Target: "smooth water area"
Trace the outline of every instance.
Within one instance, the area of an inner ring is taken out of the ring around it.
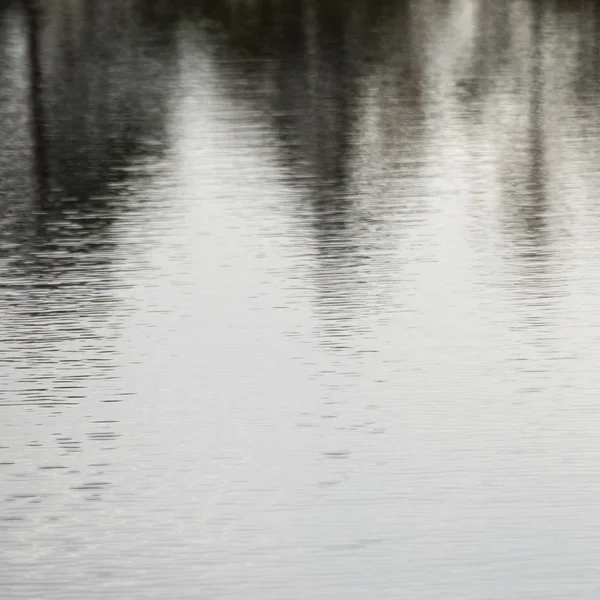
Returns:
[[[271,0],[238,1],[46,0],[37,11],[17,0],[0,4],[0,599],[143,599],[303,600],[594,599],[600,598],[600,539],[597,535],[600,449],[600,5],[590,1],[478,0]]]

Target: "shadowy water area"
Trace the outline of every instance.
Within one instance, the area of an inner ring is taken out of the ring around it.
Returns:
[[[0,0],[0,597],[4,600],[162,599],[285,600],[598,599],[600,592],[600,545],[596,531],[600,452],[595,414],[600,411],[600,3],[590,0],[170,0]]]

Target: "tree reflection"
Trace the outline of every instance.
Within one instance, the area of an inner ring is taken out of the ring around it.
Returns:
[[[419,153],[418,145],[409,141],[414,134],[414,118],[419,116],[417,87],[419,54],[411,31],[411,1],[381,1],[321,2],[317,0],[291,0],[285,3],[262,1],[256,2],[203,2],[203,15],[225,32],[226,44],[215,34],[217,58],[229,93],[240,102],[252,105],[252,113],[260,115],[279,136],[278,160],[296,199],[292,212],[298,227],[311,229],[308,251],[311,256],[310,277],[316,289],[315,310],[321,318],[321,336],[325,343],[341,348],[361,329],[360,316],[377,309],[371,284],[372,254],[378,254],[379,267],[385,272],[382,247],[389,241],[386,235],[373,235],[374,228],[386,231],[384,213],[396,210],[403,200],[386,196],[386,178],[397,179],[393,166],[404,160],[410,163]],[[377,107],[374,111],[390,119],[371,122],[364,105],[367,99]],[[412,102],[396,102],[396,94],[407,91]],[[381,164],[364,155],[366,148],[379,154]],[[376,172],[382,177],[383,185],[377,180]]]
[[[2,13],[7,29],[16,33],[0,39],[0,70],[10,92],[0,99],[0,114],[8,114],[27,126],[12,130],[9,121],[0,123],[5,141],[17,161],[2,164],[2,215],[0,226],[3,236],[0,252],[2,287],[0,305],[13,313],[11,330],[4,333],[3,356],[22,357],[33,369],[52,361],[53,348],[70,347],[74,353],[73,365],[98,366],[98,373],[105,373],[114,325],[109,314],[117,301],[114,290],[113,263],[118,258],[114,224],[129,207],[136,177],[144,177],[145,166],[160,157],[165,147],[165,115],[169,92],[166,79],[172,75],[174,60],[173,39],[166,38],[159,22],[143,22],[130,3],[77,1],[68,3],[25,0]],[[66,361],[60,366],[49,366],[59,378]]]
[[[24,5],[27,31],[31,101],[29,118],[39,191],[36,232],[28,243],[52,244],[56,221],[77,221],[80,244],[78,252],[83,251],[87,240],[97,240],[98,235],[108,235],[107,228],[124,205],[119,199],[119,190],[136,166],[142,167],[149,159],[160,156],[165,146],[165,110],[169,92],[166,78],[173,69],[174,53],[154,46],[151,33],[142,30],[139,17],[128,3],[106,2],[99,4],[93,2],[51,3],[42,5],[35,0],[27,0]],[[40,266],[44,273],[51,265],[46,262]],[[27,178],[31,175],[23,168],[22,177]]]
[[[598,147],[596,137],[580,134],[568,124],[580,126],[581,90],[591,93],[589,73],[593,66],[593,58],[576,48],[587,47],[591,39],[589,25],[584,23],[593,13],[591,3],[543,5],[531,2],[514,5],[509,3],[491,4],[481,1],[476,28],[489,35],[479,35],[472,56],[473,69],[491,65],[472,77],[486,80],[476,91],[481,102],[477,116],[485,127],[495,153],[494,166],[499,174],[499,228],[503,237],[505,267],[518,311],[526,328],[535,325],[538,332],[548,328],[557,309],[557,296],[566,293],[563,265],[567,248],[568,224],[559,216],[582,207],[569,206],[573,199],[565,188],[569,179],[581,169],[581,162],[590,149]],[[466,126],[475,131],[480,125],[470,112]],[[577,163],[569,165],[566,160],[571,151]],[[499,11],[506,17],[497,18]],[[500,47],[496,39],[504,40]]]
[[[324,337],[351,334],[362,313],[377,309],[372,297],[374,272],[395,268],[380,262],[392,254],[392,239],[402,236],[418,219],[402,217],[424,212],[427,180],[452,180],[453,173],[440,173],[426,138],[448,127],[447,112],[471,133],[484,125],[498,139],[495,167],[500,174],[503,234],[512,246],[507,261],[550,270],[554,240],[548,217],[552,204],[550,153],[557,138],[549,129],[548,78],[551,44],[573,40],[574,58],[560,90],[575,90],[581,101],[591,104],[597,93],[597,3],[584,0],[576,5],[562,1],[542,7],[534,3],[443,0],[253,0],[156,0],[48,2],[23,1],[29,25],[32,132],[40,191],[34,211],[23,211],[22,227],[11,228],[21,248],[21,270],[49,280],[67,264],[76,265],[85,253],[109,266],[113,252],[111,226],[128,205],[126,183],[149,162],[161,156],[167,146],[165,121],[172,79],[176,73],[182,22],[197,34],[217,65],[219,82],[232,100],[250,106],[252,118],[260,118],[275,132],[279,165],[295,200],[292,209],[295,226],[311,233],[304,241],[316,294],[316,310],[324,318]],[[548,41],[546,17],[567,23],[554,31],[555,41]],[[451,28],[472,18],[475,26],[468,34]],[[29,184],[31,164],[21,170],[21,179]],[[497,115],[506,110],[508,129]],[[537,275],[520,281],[534,286]]]
[[[523,150],[522,185],[512,186],[507,202],[512,206],[513,215],[507,224],[507,235],[514,239],[515,247],[514,258],[518,263],[522,274],[515,279],[520,288],[519,294],[523,294],[524,314],[525,321],[530,325],[538,326],[545,322],[544,315],[553,303],[551,288],[547,284],[556,285],[556,272],[550,277],[549,271],[552,267],[552,254],[555,250],[552,241],[552,233],[549,229],[548,214],[550,207],[547,191],[548,170],[547,165],[547,144],[545,131],[547,124],[545,105],[546,86],[543,62],[543,46],[544,42],[543,27],[544,12],[542,7],[533,6],[531,17],[531,64],[528,82],[528,93],[527,134]]]

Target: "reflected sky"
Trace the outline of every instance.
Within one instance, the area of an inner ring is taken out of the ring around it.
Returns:
[[[14,2],[0,3],[0,434],[0,597],[5,598],[240,598],[474,598],[478,599],[596,597],[600,548],[591,531],[599,490],[594,475],[600,452],[595,428],[600,296],[598,45],[598,3],[466,0],[229,0]]]

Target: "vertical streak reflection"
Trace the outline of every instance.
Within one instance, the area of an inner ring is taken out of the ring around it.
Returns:
[[[40,15],[37,0],[25,0],[25,6],[27,17],[27,27],[30,81],[31,123],[31,129],[33,138],[35,178],[37,184],[40,201],[42,206],[47,198],[48,167],[46,153],[43,98],[43,82],[40,55],[39,33],[40,25]]]

